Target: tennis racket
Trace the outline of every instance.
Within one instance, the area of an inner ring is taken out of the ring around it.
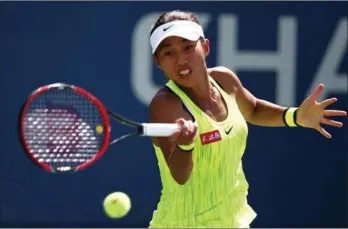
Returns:
[[[20,112],[19,121],[19,130],[21,143],[25,151],[35,163],[48,172],[75,172],[83,169],[91,165],[103,155],[109,146],[116,143],[134,136],[149,136],[164,137],[172,135],[176,131],[180,129],[179,125],[171,123],[139,123],[125,118],[114,112],[109,111],[96,97],[84,89],[74,85],[58,83],[43,86],[32,92],[25,102]],[[115,138],[111,142],[111,131],[110,118],[117,121],[132,128],[134,130]]]

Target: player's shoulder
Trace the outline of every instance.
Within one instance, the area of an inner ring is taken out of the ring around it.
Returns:
[[[208,68],[208,74],[216,81],[226,90],[230,92],[236,91],[235,90],[237,86],[238,86],[240,82],[236,74],[230,69],[226,67],[222,66],[215,66],[217,67]]]
[[[167,115],[167,114],[176,110],[180,110],[182,103],[180,99],[176,94],[172,92],[166,87],[161,87],[157,92],[151,101],[149,106],[150,112],[150,114]]]
[[[233,73],[232,70],[224,66],[217,66],[209,68],[208,69],[209,74],[231,74]]]
[[[150,107],[153,106],[161,106],[159,107],[167,106],[180,105],[181,102],[179,97],[174,93],[164,86],[159,89],[153,98],[150,103]]]

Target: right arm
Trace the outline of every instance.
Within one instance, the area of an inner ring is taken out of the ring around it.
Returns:
[[[192,124],[192,117],[182,108],[182,103],[178,97],[164,88],[159,91],[151,102],[150,105],[150,123],[176,123],[181,126],[180,130],[169,137],[153,137],[153,143],[162,150],[165,159],[174,180],[179,184],[183,185],[189,180],[193,167],[192,152],[183,151],[176,146],[179,145],[190,145],[194,140],[197,129],[197,127]]]

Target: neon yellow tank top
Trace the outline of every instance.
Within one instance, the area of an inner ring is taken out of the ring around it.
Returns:
[[[227,117],[223,122],[218,122],[214,120],[193,103],[191,99],[171,80],[166,84],[181,100],[193,116],[198,125],[199,134],[195,141],[195,148],[193,154],[194,168],[188,181],[183,185],[178,185],[173,178],[167,165],[161,149],[154,145],[159,167],[162,184],[162,194],[156,210],[150,223],[150,227],[238,227],[241,225],[248,226],[250,222],[254,219],[256,215],[252,209],[248,205],[246,200],[248,185],[243,171],[241,159],[245,151],[248,132],[247,124],[238,107],[234,98],[221,89],[219,85],[210,77],[211,82],[219,91],[227,105],[228,113]]]

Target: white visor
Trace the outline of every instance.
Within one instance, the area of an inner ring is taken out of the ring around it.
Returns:
[[[155,30],[150,37],[150,41],[152,50],[152,54],[154,54],[161,42],[166,38],[172,36],[177,36],[192,41],[196,41],[201,37],[205,38],[204,37],[204,33],[202,27],[198,24],[194,22],[185,20],[176,20],[178,21],[173,21],[162,25],[155,29]]]

